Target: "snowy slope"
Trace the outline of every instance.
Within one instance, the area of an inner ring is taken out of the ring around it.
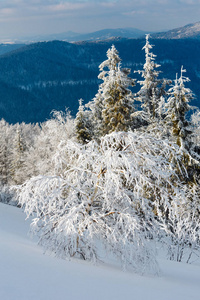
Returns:
[[[0,204],[0,299],[5,300],[56,300],[98,300],[139,299],[167,300],[171,299],[182,300],[197,300],[200,296],[200,265],[189,265],[166,261],[160,261],[161,267],[161,273],[160,277],[151,277],[125,273],[117,269],[112,268],[108,266],[94,266],[85,262],[63,261],[47,255],[43,255],[41,248],[36,245],[36,242],[30,240],[27,235],[29,224],[25,219],[25,216],[20,209],[6,205]]]

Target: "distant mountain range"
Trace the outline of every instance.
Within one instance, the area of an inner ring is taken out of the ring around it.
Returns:
[[[144,38],[147,33],[151,34],[152,38],[157,39],[186,39],[190,38],[195,39],[200,39],[200,21],[195,23],[191,24],[178,28],[163,32],[152,33],[148,31],[144,31],[134,28],[105,29],[89,33],[82,34],[69,31],[57,34],[43,35],[39,35],[31,37],[27,37],[5,40],[0,40],[0,43],[4,44],[6,44],[12,48],[12,44],[16,44],[16,47],[21,44],[28,44],[32,43],[57,40],[70,42],[91,41],[100,41],[118,38],[124,38],[131,39]],[[1,48],[1,44],[0,45],[0,56],[3,50]]]
[[[152,37],[156,39],[186,39],[190,38],[195,39],[200,39],[200,22],[196,22],[196,23],[186,25],[186,26],[178,28],[164,32],[152,34]]]
[[[39,35],[31,37],[26,37],[7,40],[0,40],[0,43],[5,44],[12,48],[12,44],[16,45],[16,47],[21,44],[28,44],[32,43],[57,40],[70,42],[91,41],[91,42],[98,41],[120,38],[134,39],[139,38],[144,38],[147,33],[151,34],[152,38],[157,39],[180,39],[191,38],[200,39],[200,21],[195,23],[186,25],[186,26],[167,31],[163,32],[156,33],[152,33],[148,31],[144,31],[134,28],[129,28],[107,29],[101,30],[89,33],[82,34],[69,31],[57,34],[43,35]],[[5,49],[6,51],[5,46],[2,51],[0,44],[0,56]]]
[[[98,65],[106,59],[106,53],[113,43],[119,52],[119,54],[122,59],[122,67],[127,67],[132,69],[131,77],[142,80],[139,75],[134,73],[134,70],[142,69],[144,63],[145,57],[144,51],[141,50],[145,43],[145,39],[126,39],[124,38],[102,41],[70,43],[62,41],[56,41],[35,43],[23,46],[22,45],[15,49],[10,48],[9,52],[0,55],[0,117],[11,123],[22,122],[39,122],[43,121],[49,117],[52,110],[64,110],[67,106],[74,116],[78,108],[78,101],[81,97],[86,102],[90,101],[95,95],[98,89],[98,85],[101,81],[97,77],[99,73]],[[151,39],[150,42],[154,45],[153,52],[157,55],[156,62],[161,65],[160,69],[163,73],[161,75],[166,78],[175,79],[177,71],[180,75],[180,69],[183,64],[187,71],[187,75],[191,80],[187,86],[191,88],[196,95],[196,99],[192,104],[200,107],[200,54],[200,41],[197,39]],[[138,85],[132,90],[135,92],[139,90],[140,86]]]
[[[43,35],[39,35],[31,37],[25,37],[20,39],[8,40],[7,42],[11,43],[20,44],[20,43],[27,44],[35,42],[39,42],[56,40],[60,40],[69,42],[88,41],[94,41],[105,40],[116,37],[127,38],[139,38],[144,37],[147,32],[134,28],[119,28],[117,29],[106,29],[89,33],[83,34],[77,33],[70,31],[62,33],[57,34]],[[6,43],[6,41],[2,40],[2,42]]]
[[[55,35],[51,35],[44,37],[43,36],[43,40],[49,41],[52,40],[61,40],[70,42],[85,41],[93,41],[106,40],[114,37],[129,38],[137,38],[144,37],[144,36],[146,32],[133,28],[120,28],[116,29],[106,29],[85,34],[79,34],[72,32],[68,32],[60,34]]]

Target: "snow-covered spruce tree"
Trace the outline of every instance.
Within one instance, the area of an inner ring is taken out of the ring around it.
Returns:
[[[193,123],[186,118],[187,114],[190,110],[194,108],[189,105],[189,103],[193,98],[193,94],[190,89],[185,87],[184,83],[189,81],[188,77],[183,76],[183,73],[187,71],[181,67],[181,74],[179,79],[176,75],[174,86],[170,88],[168,93],[169,97],[166,104],[166,117],[165,119],[166,125],[170,133],[171,137],[178,145],[182,150],[184,154],[183,157],[184,166],[188,172],[189,178],[185,178],[186,181],[196,181],[195,177],[199,177],[200,169],[200,157],[196,151],[195,134]]]
[[[81,98],[79,101],[79,107],[78,111],[76,115],[75,122],[75,130],[77,138],[77,139],[80,143],[84,144],[88,142],[92,139],[93,136],[92,127],[90,116],[90,112],[87,110],[86,112],[85,108],[82,103],[83,100]]]
[[[189,81],[188,77],[183,76],[183,72],[187,72],[181,66],[181,73],[180,78],[176,78],[174,81],[174,85],[170,88],[168,93],[169,97],[167,100],[166,107],[167,111],[166,112],[166,124],[170,130],[171,135],[180,148],[187,150],[189,150],[191,145],[191,136],[193,129],[190,122],[186,118],[186,113],[193,108],[188,104],[193,98],[193,94],[190,89],[185,87],[184,83]]]
[[[86,105],[92,110],[91,117],[93,122],[94,132],[94,136],[98,137],[115,131],[125,131],[129,130],[132,126],[132,119],[131,115],[134,111],[133,102],[133,96],[131,92],[127,87],[135,85],[135,80],[129,77],[130,69],[121,69],[121,60],[116,49],[114,45],[107,51],[107,60],[102,63],[99,67],[100,71],[98,78],[103,80],[103,84],[100,84],[98,92],[92,101]]]
[[[180,208],[185,204],[186,191],[173,168],[173,160],[180,160],[181,154],[177,152],[178,146],[167,140],[159,140],[145,133],[131,132],[115,132],[101,138],[98,143],[94,140],[85,145],[81,145],[70,140],[66,143],[61,143],[55,158],[56,176],[41,176],[33,178],[22,185],[19,197],[19,202],[24,208],[27,216],[33,215],[32,231],[40,237],[39,241],[44,247],[62,257],[79,257],[89,260],[101,260],[102,249],[107,249],[108,253],[118,257],[124,267],[131,268],[139,273],[151,269],[154,273],[157,268],[155,253],[152,248],[154,235],[162,230],[166,233],[170,230],[175,218],[170,209],[176,205],[178,216],[180,212]]]
[[[165,97],[166,93],[165,90],[166,86],[171,81],[164,79],[158,79],[158,75],[162,72],[155,69],[161,66],[155,62],[155,56],[151,51],[153,46],[149,43],[149,39],[150,35],[148,33],[146,36],[146,43],[142,50],[145,50],[145,63],[142,70],[134,71],[140,74],[144,80],[138,82],[141,86],[139,91],[136,95],[136,99],[142,103],[141,107],[143,108],[143,112],[137,112],[136,115],[140,114],[144,122],[151,123],[158,119],[162,119],[163,105],[165,101]]]
[[[88,116],[87,114],[88,120],[91,124],[92,132],[91,130],[92,137],[97,139],[102,136],[103,121],[102,119],[103,101],[102,93],[103,83],[99,86],[99,89],[97,93],[94,98],[90,102],[85,105],[88,110]]]

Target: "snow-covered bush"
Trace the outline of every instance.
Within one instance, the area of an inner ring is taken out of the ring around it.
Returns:
[[[55,176],[41,176],[33,178],[22,185],[19,197],[19,203],[23,206],[28,217],[33,214],[32,231],[39,235],[39,241],[46,249],[54,252],[60,257],[81,257],[85,259],[95,261],[100,259],[99,249],[102,248],[120,259],[123,267],[131,267],[138,272],[157,271],[157,263],[152,245],[155,237],[166,224],[172,202],[181,204],[182,195],[185,198],[185,191],[181,189],[181,183],[173,167],[174,160],[178,161],[177,151],[177,145],[172,146],[167,140],[158,140],[149,135],[130,132],[119,132],[104,136],[99,143],[92,141],[86,145],[81,145],[70,140],[66,143],[61,143],[55,159],[56,172]]]
[[[173,200],[168,208],[167,213],[167,217],[165,221],[161,223],[161,229],[164,229],[160,233],[161,239],[164,246],[167,252],[167,255],[170,260],[174,260],[179,262],[183,261],[188,263],[192,261],[197,259],[200,255],[200,211],[199,188],[197,184],[191,184],[191,186],[183,185],[182,188],[183,188],[181,197],[175,201]]]
[[[13,206],[17,206],[18,204],[16,191],[14,189],[7,185],[0,185],[0,202],[5,203],[3,204],[8,204]]]
[[[28,178],[38,175],[43,175],[52,174],[54,169],[53,167],[52,160],[56,152],[58,146],[61,140],[65,140],[75,137],[75,131],[74,120],[68,111],[64,112],[54,111],[53,113],[53,117],[49,120],[40,124],[40,129],[39,134],[36,135],[33,143],[28,150],[26,163],[28,172],[28,169],[31,174]]]
[[[54,111],[52,119],[40,124],[32,124],[18,123],[13,125],[7,123],[4,119],[0,120],[0,184],[5,186],[20,185],[28,179],[39,174],[53,173],[52,158],[56,151],[57,147],[61,140],[65,140],[75,137],[75,131],[74,120],[68,111],[64,112],[66,113]]]

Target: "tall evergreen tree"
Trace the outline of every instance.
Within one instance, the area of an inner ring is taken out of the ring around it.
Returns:
[[[114,45],[107,51],[107,59],[99,66],[100,72],[98,78],[103,80],[103,84],[100,84],[98,92],[92,101],[88,105],[92,112],[92,120],[94,127],[94,132],[96,137],[101,136],[114,131],[127,131],[132,125],[132,118],[131,114],[134,112],[133,101],[133,96],[131,92],[127,87],[135,85],[135,80],[129,77],[130,69],[121,69],[121,60],[116,49]]]
[[[183,73],[187,71],[181,67],[181,74],[179,79],[176,75],[176,79],[174,81],[174,85],[170,88],[168,93],[169,97],[166,104],[167,113],[166,118],[166,123],[169,129],[172,136],[176,142],[182,149],[189,150],[191,143],[191,135],[193,131],[191,124],[186,118],[187,112],[193,108],[188,104],[193,98],[193,94],[190,89],[185,87],[184,83],[190,81],[188,77],[183,76]]]
[[[172,138],[177,144],[179,146],[182,153],[182,161],[184,168],[180,175],[182,179],[187,185],[189,189],[194,190],[196,194],[200,194],[199,186],[200,178],[200,157],[196,151],[196,145],[194,137],[195,133],[193,125],[186,117],[187,114],[193,107],[188,104],[193,99],[193,95],[192,91],[188,88],[186,88],[184,83],[190,81],[188,77],[183,76],[183,73],[187,71],[181,67],[181,74],[179,79],[176,75],[176,79],[174,80],[174,84],[169,90],[169,97],[166,104],[167,114],[165,119],[167,127]],[[185,174],[185,170],[187,171]]]
[[[142,50],[145,50],[145,63],[142,70],[136,71],[145,79],[139,82],[141,88],[137,94],[137,98],[142,104],[143,112],[143,117],[149,124],[156,119],[162,118],[160,114],[162,110],[161,106],[163,105],[163,98],[166,94],[165,89],[166,86],[169,82],[169,80],[163,79],[158,79],[158,75],[162,72],[155,69],[161,66],[154,61],[156,56],[150,51],[153,47],[149,42],[150,35],[148,33],[146,36],[146,43]]]

